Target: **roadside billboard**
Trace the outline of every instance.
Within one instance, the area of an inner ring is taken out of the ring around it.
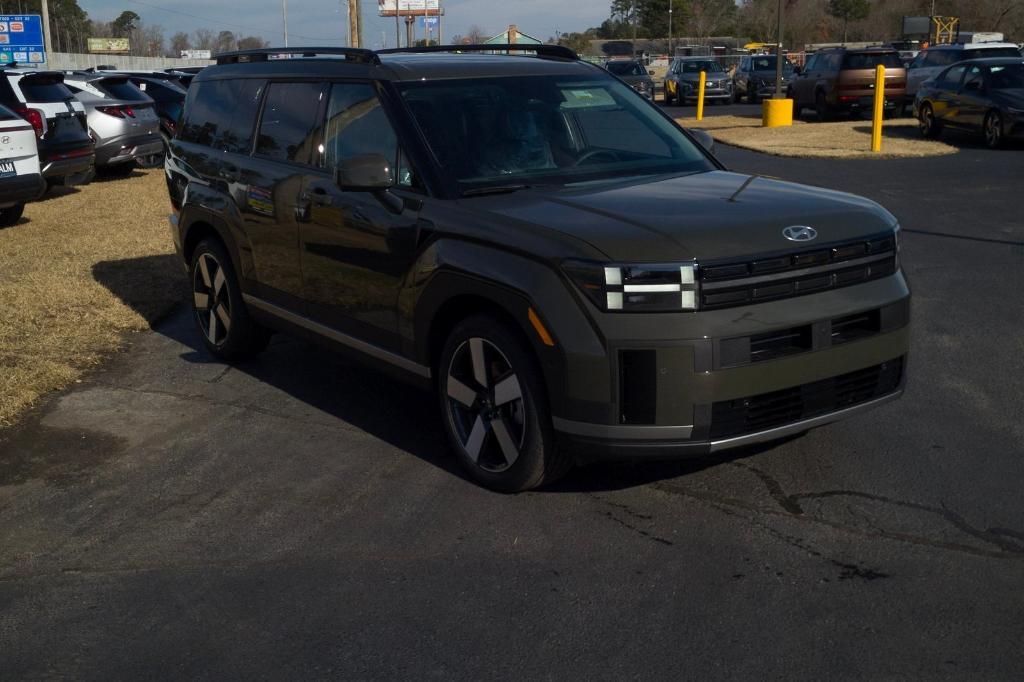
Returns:
[[[87,42],[88,51],[91,53],[108,54],[117,54],[128,53],[130,50],[130,42],[128,38],[89,38]]]
[[[32,64],[45,64],[46,60],[40,14],[32,15],[0,15],[0,66],[14,62]]]
[[[212,58],[212,50],[190,49],[180,51],[180,58],[185,59],[201,59],[208,60]]]
[[[378,0],[379,8],[379,16],[386,17],[394,17],[396,13],[400,16],[422,16],[444,14],[443,10],[440,6],[440,0]]]

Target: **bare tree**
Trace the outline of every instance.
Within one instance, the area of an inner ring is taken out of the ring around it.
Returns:
[[[462,40],[470,44],[479,44],[485,42],[490,36],[485,29],[476,24],[472,24]]]
[[[213,50],[215,46],[215,38],[213,33],[210,29],[196,29],[193,34],[193,40],[192,42],[194,49],[207,50]]]
[[[182,51],[190,49],[190,42],[188,34],[183,32],[178,32],[170,37],[170,52],[172,57],[179,57]]]

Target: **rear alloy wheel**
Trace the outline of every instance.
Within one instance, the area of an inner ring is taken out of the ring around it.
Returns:
[[[16,224],[22,216],[25,206],[24,202],[7,208],[0,209],[0,227],[10,227]]]
[[[987,147],[991,149],[996,149],[1003,145],[1003,127],[1001,114],[997,111],[991,111],[985,118],[983,126],[984,139]]]
[[[195,322],[205,345],[214,354],[224,359],[252,355],[264,349],[269,341],[270,333],[251,319],[241,297],[241,292],[229,257],[222,245],[213,239],[202,241],[194,252],[191,265],[192,301]]]
[[[536,362],[517,334],[495,318],[480,316],[466,320],[457,326],[447,341],[441,357],[438,385],[446,431],[463,467],[475,481],[487,487],[504,492],[519,492],[554,480],[568,469],[569,459],[557,450],[549,423],[546,400]]]
[[[922,134],[925,138],[934,139],[941,135],[942,127],[940,123],[936,118],[932,106],[926,102],[920,105],[918,116],[919,122],[919,128]]]

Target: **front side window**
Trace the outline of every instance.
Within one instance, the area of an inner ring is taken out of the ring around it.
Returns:
[[[963,90],[981,90],[984,84],[984,71],[982,67],[973,64],[967,71],[963,84]]]
[[[441,167],[453,176],[463,190],[515,183],[567,184],[595,180],[666,173],[699,172],[715,168],[689,138],[621,82],[601,76],[514,76],[500,78],[445,80],[403,83],[400,91]]]
[[[256,148],[257,155],[273,160],[300,163],[310,163],[311,156],[318,126],[317,118],[324,89],[320,83],[279,83],[271,83],[265,99]]]
[[[336,168],[349,159],[370,154],[380,155],[389,160],[397,170],[396,184],[403,186],[413,185],[412,173],[401,161],[397,137],[373,85],[366,83],[336,83],[331,88],[327,109],[319,165],[328,168]]]

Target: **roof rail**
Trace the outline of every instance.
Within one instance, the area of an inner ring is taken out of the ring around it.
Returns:
[[[359,48],[327,47],[300,47],[286,48],[262,48],[221,53],[216,56],[217,64],[231,64],[251,62],[264,62],[269,60],[271,56],[280,55],[297,55],[303,57],[314,57],[322,55],[343,56],[349,61],[360,63],[379,64],[379,59],[372,50]]]
[[[578,61],[579,57],[576,52],[565,46],[546,44],[471,44],[469,45],[436,45],[416,47],[396,48],[378,50],[376,54],[415,53],[447,53],[470,52],[503,52],[520,51],[535,52],[538,57],[564,59]]]

